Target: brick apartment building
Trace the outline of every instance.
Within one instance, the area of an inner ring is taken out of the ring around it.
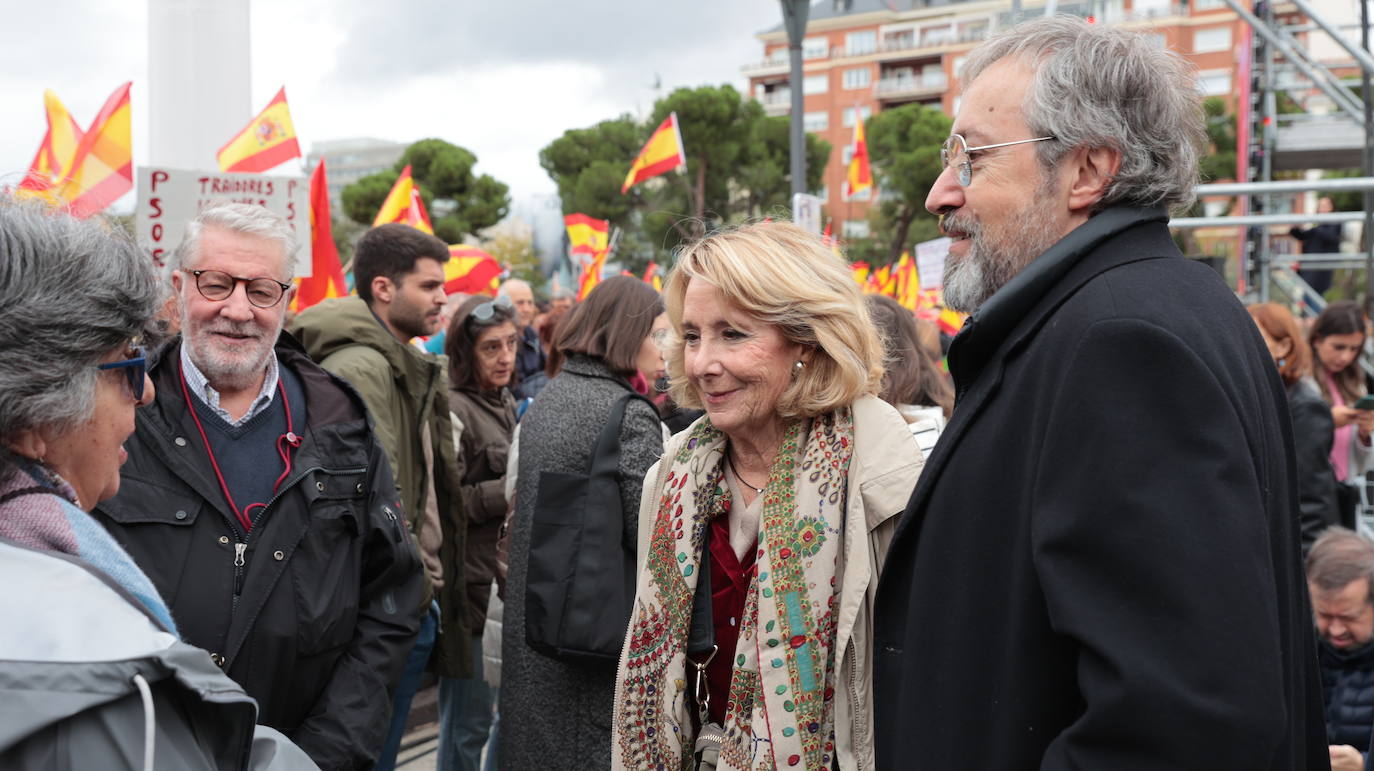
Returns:
[[[988,36],[1023,19],[1044,14],[1044,0],[1024,3],[1000,0],[821,0],[811,6],[804,46],[804,123],[806,130],[828,140],[834,148],[818,194],[825,198],[827,213],[843,237],[856,238],[868,235],[867,211],[883,193],[866,193],[846,201],[841,189],[850,157],[854,121],[884,110],[915,102],[938,107],[952,116],[958,105],[957,76],[968,51]],[[1095,0],[1057,4],[1057,11],[1092,18],[1098,23],[1118,24],[1147,30],[1162,45],[1179,51],[1197,66],[1201,91],[1226,98],[1234,111],[1241,86],[1237,76],[1237,53],[1245,39],[1246,25],[1222,0],[1194,0],[1186,5],[1170,0]],[[789,67],[786,32],[781,25],[757,35],[763,46],[763,60],[743,67],[751,93],[771,116],[790,113]]]

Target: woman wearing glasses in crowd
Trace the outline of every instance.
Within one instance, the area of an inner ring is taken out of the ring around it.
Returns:
[[[504,490],[507,461],[515,424],[515,400],[508,388],[512,383],[519,340],[514,307],[508,296],[471,296],[457,307],[447,330],[444,350],[449,362],[449,404],[458,440],[458,474],[467,527],[464,574],[468,599],[466,627],[473,636],[473,677],[468,679],[440,678],[440,716],[439,769],[479,769],[492,722],[495,692],[482,678],[482,636],[492,584],[497,572],[497,543],[507,508]]]
[[[254,738],[254,703],[214,665],[205,651],[180,643],[175,622],[151,581],[87,511],[119,491],[124,442],[135,429],[135,409],[153,400],[146,350],[157,333],[153,318],[166,295],[148,255],[95,220],[79,221],[35,205],[0,197],[0,587],[0,727],[0,768],[47,768],[58,756],[75,768],[159,768],[245,768]],[[257,745],[276,768],[315,768],[306,756],[275,731],[260,728]]]
[[[762,223],[711,235],[680,252],[664,291],[673,333],[667,352],[673,395],[684,406],[705,408],[706,415],[672,438],[646,480],[639,517],[637,593],[617,678],[612,754],[616,768],[788,768],[848,771],[873,768],[871,673],[872,608],[883,559],[924,461],[916,441],[899,412],[877,398],[883,375],[883,346],[848,266],[816,237],[789,223]]]
[[[649,466],[657,460],[664,444],[661,424],[653,404],[635,392],[632,382],[639,375],[651,383],[664,365],[658,341],[669,325],[658,293],[635,277],[619,276],[602,281],[559,327],[554,348],[565,359],[561,370],[538,395],[521,420],[515,511],[509,534],[509,562],[502,650],[500,756],[503,769],[558,768],[599,769],[610,768],[610,719],[615,682],[614,652],[603,661],[586,662],[549,657],[527,645],[527,578],[561,567],[531,563],[531,542],[541,479],[565,475],[586,475],[601,433],[615,404],[628,396],[618,434],[619,453],[616,495],[623,521],[608,524],[621,534],[617,541],[625,551],[633,551],[642,481]],[[625,553],[606,553],[604,564],[622,564]],[[623,627],[607,633],[610,640],[623,637]],[[579,554],[569,553],[570,564]]]

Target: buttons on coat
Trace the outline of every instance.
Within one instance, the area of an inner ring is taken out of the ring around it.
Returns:
[[[360,493],[364,493],[364,484],[360,481],[356,486],[356,492]]]
[[[185,520],[188,515],[186,511],[182,510],[177,510],[174,515],[175,519],[180,520]]]
[[[284,559],[284,551],[278,550],[273,552],[273,556],[275,560],[280,561]]]
[[[325,489],[324,483],[321,481],[317,481],[316,486],[318,491],[323,492]]]
[[[183,437],[177,436],[179,437],[175,437],[174,442],[178,447],[183,447],[187,446],[187,440]]]
[[[217,653],[209,653],[209,655],[213,663],[218,667],[223,668],[225,664],[225,660],[223,656]]]
[[[223,535],[218,538],[219,543],[224,544],[228,544],[230,540],[227,536]]]

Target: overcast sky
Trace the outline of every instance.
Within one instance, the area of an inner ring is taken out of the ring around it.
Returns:
[[[364,136],[407,142],[434,135],[468,148],[479,157],[478,169],[508,183],[515,197],[555,190],[538,163],[537,152],[567,129],[587,126],[627,111],[642,118],[657,97],[676,87],[729,82],[744,90],[740,67],[763,58],[755,33],[781,23],[778,0],[528,0],[502,3],[471,0],[407,0],[397,3],[362,0],[255,0],[251,3],[253,111],[259,110],[284,83],[304,153],[314,141]],[[134,162],[146,164],[147,9],[143,0],[0,0],[0,115],[0,181],[14,181],[27,167],[45,130],[42,89],[53,88],[84,129],[114,87],[132,79]],[[133,207],[128,196],[117,207]]]

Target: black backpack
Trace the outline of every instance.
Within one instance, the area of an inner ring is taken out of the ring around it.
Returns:
[[[619,485],[620,430],[627,402],[634,398],[653,404],[637,393],[629,393],[615,402],[591,456],[589,472],[584,475],[545,471],[540,473],[533,516],[525,590],[525,627],[527,644],[541,654],[564,661],[617,663],[628,625],[635,591],[635,544],[625,542],[623,535],[624,522]]]

